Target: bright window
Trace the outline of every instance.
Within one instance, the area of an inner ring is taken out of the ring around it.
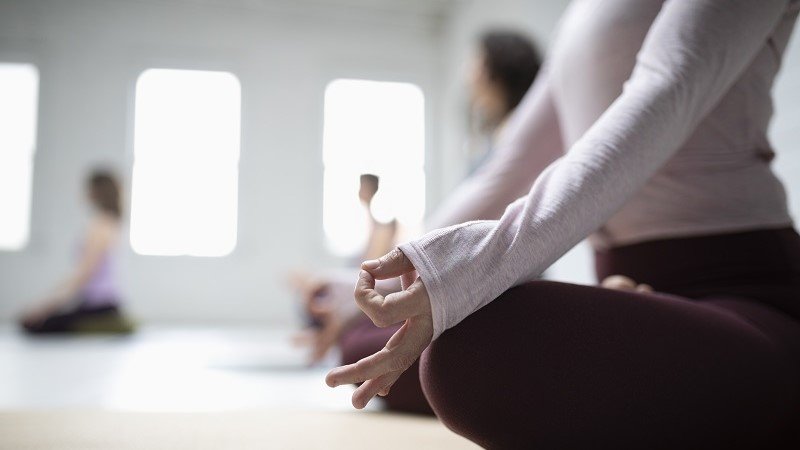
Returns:
[[[323,152],[324,174],[323,225],[329,250],[338,255],[356,255],[366,244],[368,222],[364,219],[365,213],[358,199],[359,175],[367,173],[380,177],[380,187],[372,207],[373,214],[380,220],[396,219],[405,229],[415,229],[420,225],[425,207],[424,144],[424,97],[422,91],[414,84],[350,79],[338,79],[328,85],[325,92]]]
[[[0,250],[21,250],[29,241],[33,159],[36,143],[36,131],[39,75],[36,67],[26,64],[0,63],[0,218]]]
[[[225,256],[235,248],[237,237],[237,210],[238,166],[240,150],[240,113],[241,91],[238,79],[231,73],[221,72],[160,69],[149,69],[141,74],[136,85],[134,144],[134,159],[131,206],[131,246],[137,253],[151,255]]]

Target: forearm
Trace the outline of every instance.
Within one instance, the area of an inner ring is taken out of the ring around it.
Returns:
[[[559,257],[607,220],[672,154],[666,136],[682,141],[686,135],[679,126],[645,127],[643,122],[667,119],[673,112],[659,109],[659,117],[649,118],[649,106],[638,99],[618,102],[567,155],[548,168],[538,179],[528,195],[511,204],[499,220],[470,222],[430,233],[420,240],[401,246],[426,283],[431,299],[436,336],[495,298],[510,287],[534,278]],[[636,117],[635,121],[623,127],[618,126],[620,117]],[[616,139],[625,141],[624,148],[639,149],[632,152],[622,150]],[[625,130],[645,130],[638,133],[629,133]],[[665,142],[660,147],[652,142]]]
[[[675,152],[738,76],[764,41],[782,12],[782,2],[759,4],[746,2],[700,1],[665,5],[667,16],[657,19],[646,41],[637,66],[623,93],[561,160],[552,165],[539,177],[527,196],[513,203],[498,221],[473,222],[435,231],[418,240],[400,246],[420,273],[430,295],[434,321],[435,337],[493,299],[510,287],[535,277],[565,252],[611,217]],[[685,39],[695,47],[680,46]],[[701,44],[710,39],[717,47]]]

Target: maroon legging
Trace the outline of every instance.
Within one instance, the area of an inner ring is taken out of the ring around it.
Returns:
[[[440,336],[423,355],[419,368],[423,391],[436,414],[449,428],[485,447],[559,449],[601,448],[632,449],[796,448],[800,423],[800,237],[792,228],[658,241],[621,247],[596,255],[598,277],[621,273],[655,288],[657,293],[638,293],[540,280],[515,287]],[[403,395],[405,402],[422,401],[413,384],[407,381],[402,390],[390,392],[389,405]],[[373,337],[371,352],[383,347],[392,330],[380,330]],[[346,348],[345,355],[352,360],[359,359]]]

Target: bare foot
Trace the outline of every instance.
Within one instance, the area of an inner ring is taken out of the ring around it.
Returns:
[[[653,292],[652,286],[645,284],[639,284],[629,277],[622,275],[612,275],[601,281],[601,287],[618,290],[649,293],[647,292]]]

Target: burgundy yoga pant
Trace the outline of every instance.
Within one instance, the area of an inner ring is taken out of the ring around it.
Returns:
[[[639,293],[539,280],[513,288],[442,335],[424,352],[419,368],[423,391],[436,414],[450,429],[487,448],[575,449],[590,448],[638,449],[797,448],[800,425],[800,237],[792,228],[656,241],[616,248],[596,255],[598,278],[619,273],[655,287],[657,293]],[[390,334],[384,330],[376,350],[382,347]],[[411,388],[406,390],[407,400],[417,397]]]

